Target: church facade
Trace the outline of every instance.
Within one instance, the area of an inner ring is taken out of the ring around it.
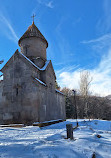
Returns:
[[[51,60],[47,60],[46,51],[48,44],[47,40],[45,38],[36,26],[33,21],[32,25],[31,25],[19,40],[18,43],[20,47],[20,53],[18,49],[16,50],[12,57],[11,57],[1,70],[3,74],[3,79],[0,83],[0,124],[21,123],[25,123],[42,122],[52,120],[60,119],[64,120],[66,116],[65,113],[65,98],[63,94],[59,91],[55,89],[55,85],[56,77]]]

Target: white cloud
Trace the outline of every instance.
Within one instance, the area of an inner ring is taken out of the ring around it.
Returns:
[[[102,4],[101,2],[102,8],[102,12],[103,10],[102,14],[103,12],[102,16],[100,16],[98,17],[98,21],[96,26],[96,30],[97,28],[98,33],[106,33],[110,31],[111,27],[111,9],[110,8],[111,4],[111,0],[103,0]]]
[[[93,93],[94,95],[94,93],[99,94],[102,96],[108,95],[111,94],[111,45],[110,47],[111,43],[111,33],[107,33],[109,34],[106,34],[98,38],[89,40],[87,41],[85,40],[80,43],[85,44],[86,44],[91,46],[92,47],[90,48],[95,50],[94,53],[100,52],[102,56],[101,60],[97,67],[95,69],[91,70],[90,71],[92,77],[93,75],[93,80],[91,86],[91,90]]]
[[[111,0],[104,0],[103,6],[104,12],[104,20],[103,18],[104,24],[104,28],[107,32],[110,28],[111,30],[111,9],[110,8],[111,4]]]
[[[54,9],[53,1],[43,0],[37,0],[38,3],[42,5],[46,5],[45,6],[52,9],[53,7]]]
[[[17,43],[18,39],[19,39],[16,34],[11,24],[7,18],[0,12],[0,27],[3,31],[7,37],[16,43]]]
[[[63,88],[63,87],[67,87],[71,89],[75,88],[78,89],[78,84],[80,71],[78,70],[76,70],[72,72],[68,71],[64,71],[57,75],[59,85]]]
[[[95,69],[91,71],[91,72],[94,77],[91,88],[92,88],[93,91],[102,95],[106,95],[111,94],[111,49],[110,49],[107,55],[102,58],[100,63],[98,67]]]
[[[54,8],[53,1],[48,1],[50,2],[46,3],[46,6],[50,8]]]
[[[92,80],[90,89],[93,94],[97,94],[101,96],[105,96],[111,94],[111,49],[110,49],[107,55],[102,57],[101,61],[98,66],[97,68],[96,66],[96,68],[92,70],[87,70],[90,71],[90,74],[93,78],[93,82]],[[58,83],[59,83],[61,87],[65,87],[65,86],[71,89],[77,89],[79,88],[79,84],[80,74],[81,69],[77,69],[72,71],[72,69],[70,72],[70,68],[68,71],[68,66],[66,70],[62,69],[63,70],[58,72],[60,73],[57,73],[57,75]]]
[[[89,40],[85,41],[87,40],[85,40],[80,43],[86,44],[99,42],[103,44],[104,43],[105,44],[107,40],[108,42],[110,38],[111,41],[111,33],[107,34],[106,34],[100,37],[95,39]]]
[[[99,52],[104,54],[105,49],[109,49],[111,44],[111,33],[107,33],[109,34],[104,34],[104,35],[99,37],[95,39],[87,40],[82,41],[81,43],[84,44],[91,46],[91,47],[95,52]]]

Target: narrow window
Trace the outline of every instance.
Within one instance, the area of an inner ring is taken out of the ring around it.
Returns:
[[[16,88],[16,96],[18,96],[18,88]]]

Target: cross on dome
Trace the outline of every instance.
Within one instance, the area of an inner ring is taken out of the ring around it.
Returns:
[[[30,17],[33,18],[33,22],[34,24],[34,19],[36,15],[34,14]]]

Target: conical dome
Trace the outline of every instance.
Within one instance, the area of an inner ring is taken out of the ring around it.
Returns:
[[[20,47],[20,45],[21,41],[26,38],[35,37],[39,38],[46,42],[47,47],[48,47],[48,43],[44,36],[42,34],[39,30],[34,23],[34,21],[31,26],[29,26],[27,30],[19,40],[18,43]]]
[[[46,58],[46,48],[48,47],[48,43],[44,36],[42,34],[33,22],[31,26],[29,26],[27,30],[19,40],[18,43],[21,49],[21,53],[22,53],[26,56],[32,60],[34,60],[39,57],[43,59],[44,60],[46,60],[47,56]]]

